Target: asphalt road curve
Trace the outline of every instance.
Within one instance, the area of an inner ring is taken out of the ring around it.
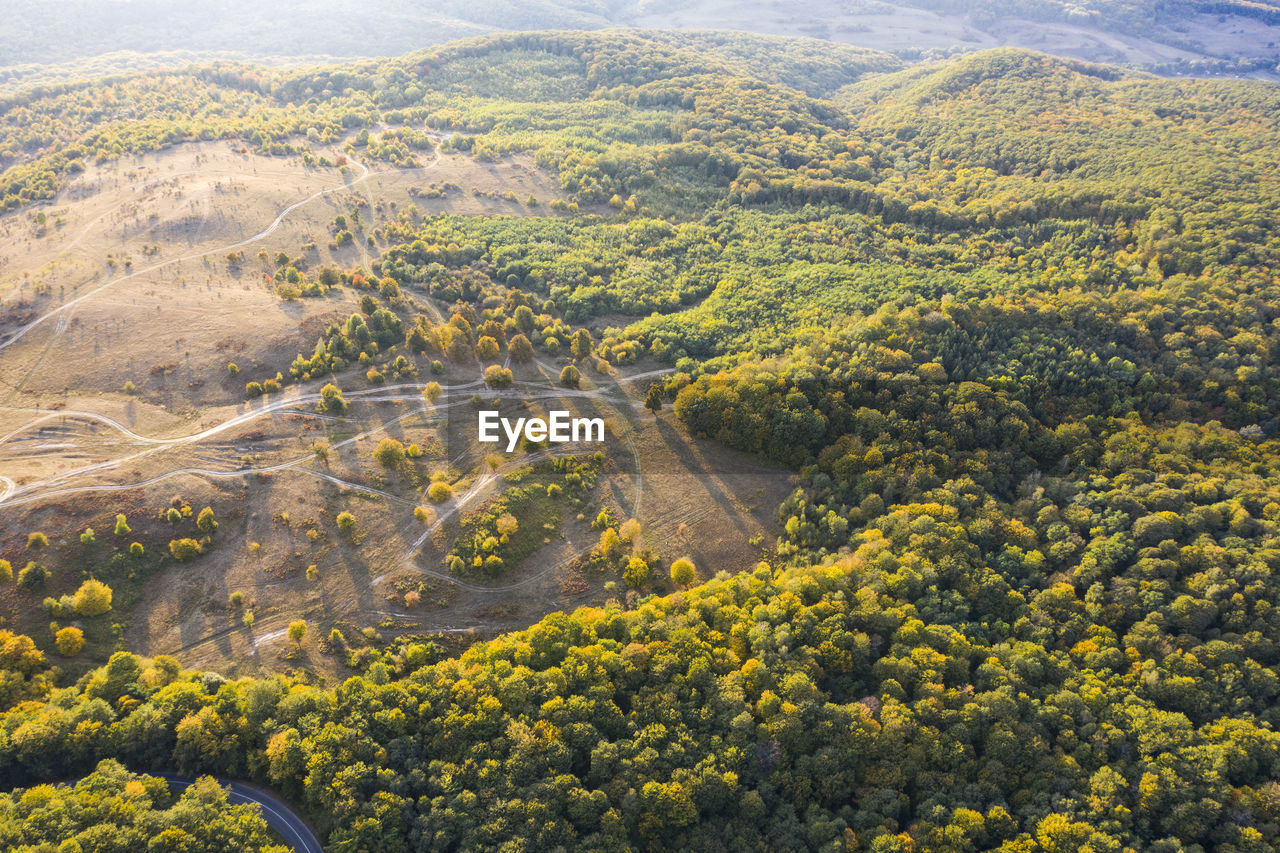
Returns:
[[[300,853],[324,853],[322,846],[305,822],[279,798],[262,789],[222,778],[214,777],[219,784],[230,789],[229,800],[233,805],[255,804],[260,807],[263,817],[270,826],[279,833],[292,848]],[[181,791],[195,782],[197,777],[164,772],[149,774],[165,779],[175,791]]]

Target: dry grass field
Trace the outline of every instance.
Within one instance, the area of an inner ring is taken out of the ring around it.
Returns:
[[[320,329],[359,310],[356,292],[340,287],[319,298],[283,301],[274,290],[272,258],[303,251],[309,266],[368,267],[380,254],[379,226],[403,214],[530,215],[559,196],[554,180],[521,157],[486,163],[456,154],[433,155],[421,168],[399,169],[382,164],[310,167],[295,158],[255,156],[225,143],[200,143],[88,169],[47,206],[0,218],[0,553],[18,569],[33,559],[49,567],[48,595],[69,592],[86,573],[106,578],[117,594],[112,619],[90,631],[85,660],[119,646],[145,654],[175,653],[185,664],[242,673],[302,666],[333,678],[349,671],[324,643],[332,627],[342,631],[350,647],[412,633],[459,644],[528,624],[550,611],[637,594],[585,559],[601,535],[590,526],[600,507],[641,522],[643,544],[666,560],[688,555],[699,566],[748,568],[777,534],[773,510],[793,485],[790,475],[711,444],[693,443],[668,410],[656,417],[640,406],[651,370],[631,368],[636,379],[587,371],[581,390],[558,385],[561,363],[546,360],[516,369],[516,387],[499,392],[485,390],[479,364],[450,364],[443,375],[369,385],[360,366],[337,377],[348,403],[341,416],[318,411],[320,378],[246,401],[243,384],[309,350]],[[606,420],[610,430],[598,479],[516,568],[491,581],[454,577],[444,562],[463,521],[503,494],[511,478],[546,454],[591,454],[597,445],[498,455],[474,442],[475,393],[506,408],[541,413],[555,407]],[[38,636],[50,620],[28,591],[0,586],[0,612],[6,623]],[[203,555],[181,561],[169,555],[169,540],[201,536],[193,517],[208,505],[219,523]],[[375,463],[372,451],[384,437],[419,446],[423,454],[392,473]],[[364,212],[366,239],[337,247],[328,224],[357,205]],[[455,491],[426,525],[414,515],[432,478],[451,483]],[[303,617],[312,628],[299,651],[285,636],[289,622]],[[46,532],[50,544],[36,553],[26,543],[30,532]],[[421,393],[434,378],[446,393],[433,405]],[[340,532],[336,519],[347,511],[358,521],[354,534]],[[116,514],[125,514],[130,533],[115,533]],[[431,186],[450,186],[441,198],[422,196]],[[503,197],[541,200],[536,210]],[[121,557],[136,540],[144,555]]]

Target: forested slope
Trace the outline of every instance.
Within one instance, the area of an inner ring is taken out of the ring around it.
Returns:
[[[352,157],[376,159],[425,125],[457,131],[450,145],[480,157],[530,150],[569,195],[554,214],[523,219],[405,216],[385,230],[390,244],[375,272],[443,303],[517,290],[546,300],[569,321],[596,325],[600,359],[673,366],[663,391],[693,434],[793,465],[803,484],[778,510],[785,529],[774,565],[710,567],[711,582],[626,609],[619,604],[560,614],[427,667],[405,653],[331,689],[284,677],[235,681],[121,653],[73,686],[55,687],[44,657],[18,638],[6,638],[0,776],[22,785],[89,771],[99,759],[250,777],[273,785],[323,822],[333,851],[435,849],[1265,850],[1280,844],[1280,612],[1280,479],[1276,198],[1280,89],[1259,83],[1160,80],[1008,50],[847,82],[816,57],[754,78],[740,69],[759,44],[717,54],[706,41],[538,34],[466,43],[386,65],[257,78],[242,69],[189,73],[192,90],[238,92],[281,129],[271,144],[307,145],[294,131],[334,140],[379,117],[393,127],[350,145]],[[226,105],[172,135],[151,133],[147,118],[110,126],[119,146],[169,144],[190,134],[237,135],[244,116]],[[5,177],[13,207],[52,190],[70,167],[55,155],[11,155]],[[15,108],[62,115],[68,139],[97,124],[88,89],[43,95]]]

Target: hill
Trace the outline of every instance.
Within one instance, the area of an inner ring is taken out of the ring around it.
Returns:
[[[251,778],[276,787],[316,821],[331,849],[1260,850],[1278,844],[1280,473],[1277,87],[1259,81],[1173,80],[1020,50],[997,50],[905,67],[891,56],[723,34],[539,33],[488,36],[387,60],[295,70],[225,64],[23,91],[4,104],[0,467],[5,633],[0,634],[0,777],[25,785],[124,766]],[[476,408],[526,415],[562,406],[609,422],[600,451],[525,443],[511,457],[487,453],[472,440]]]

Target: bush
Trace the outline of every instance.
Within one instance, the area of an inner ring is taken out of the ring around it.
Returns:
[[[32,590],[43,587],[48,577],[48,570],[41,564],[30,560],[19,573],[17,583],[20,588],[27,590]]]
[[[651,576],[650,566],[645,560],[639,557],[631,557],[623,571],[623,579],[631,588],[639,589],[648,584]]]
[[[322,407],[326,412],[339,413],[345,410],[346,404],[341,394],[341,389],[335,384],[329,383],[321,388]]]
[[[55,646],[59,654],[65,657],[74,656],[82,650],[85,644],[83,632],[77,627],[64,627],[55,633]]]
[[[429,402],[434,403],[439,400],[443,392],[442,386],[439,382],[433,381],[426,384],[422,392],[425,399]]]
[[[30,550],[36,550],[47,547],[49,543],[47,536],[42,532],[37,531],[28,534],[27,547]]]
[[[132,555],[136,557],[140,557],[144,555],[145,549],[141,542],[134,542],[129,546],[129,550]]]
[[[440,482],[435,482],[428,487],[427,494],[428,498],[434,503],[441,503],[450,499],[453,495],[453,489],[448,483]]]
[[[0,559],[0,583],[7,583],[13,580],[13,572],[11,563],[8,560]]]
[[[581,374],[577,367],[573,365],[567,365],[561,372],[559,380],[561,385],[572,388],[578,388],[581,380]]]
[[[499,354],[499,347],[496,339],[490,336],[483,336],[479,338],[476,347],[476,354],[479,359],[486,361],[491,361],[496,359]]]
[[[73,604],[75,611],[82,615],[91,617],[103,614],[111,610],[113,593],[108,585],[95,579],[90,579],[82,583],[74,595]]]
[[[354,534],[356,527],[356,520],[354,515],[348,511],[343,511],[337,515],[336,520],[337,526],[340,532],[349,537]]]
[[[261,383],[256,381],[249,381],[245,387],[245,394],[247,398],[254,398],[262,396],[263,392],[263,387]]]
[[[80,535],[80,540],[82,544],[93,544],[96,540],[96,536],[92,527],[87,527]]]
[[[180,538],[169,541],[169,549],[173,557],[177,560],[182,561],[194,558],[202,553],[202,548],[199,542],[194,539],[188,538]]]
[[[197,527],[202,531],[210,534],[217,529],[219,523],[215,520],[213,510],[207,506],[200,511],[197,517]]]
[[[397,468],[405,461],[406,455],[404,445],[398,440],[391,438],[383,438],[373,453],[374,460],[385,469],[392,470]]]
[[[696,569],[693,563],[689,559],[682,558],[674,561],[670,568],[670,575],[673,582],[681,586],[687,586],[695,580],[696,576]]]
[[[485,383],[492,388],[505,388],[512,385],[514,378],[511,370],[502,367],[498,365],[491,365],[485,368],[483,376]]]
[[[429,524],[435,519],[435,513],[431,508],[424,506],[417,506],[414,510],[414,515],[415,519],[424,524]]]
[[[127,517],[121,513],[116,515],[114,534],[117,536],[126,535],[132,532],[130,527],[127,522]]]
[[[531,343],[527,337],[523,334],[516,334],[508,343],[508,352],[513,362],[521,364],[531,362],[534,357],[534,351]]]

